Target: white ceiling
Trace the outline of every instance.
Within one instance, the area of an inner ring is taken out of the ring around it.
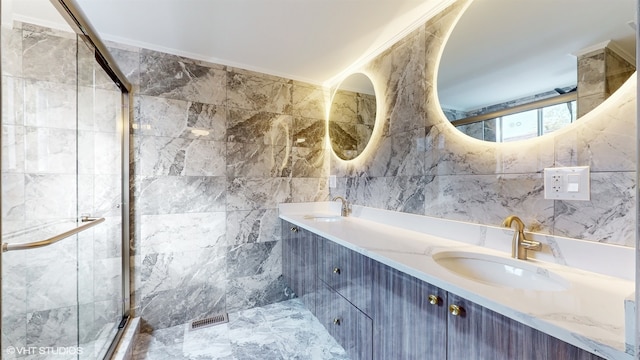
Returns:
[[[453,2],[453,0],[75,0],[103,39],[157,50],[317,84],[331,85],[358,66],[379,53]],[[473,99],[476,104],[488,104],[493,102],[484,95],[493,94],[512,99],[539,88],[550,89],[576,83],[567,79],[575,74],[575,59],[570,53],[604,40],[631,34],[631,46],[635,45],[633,32],[626,22],[634,19],[636,0],[475,0],[447,44],[437,81],[440,100],[457,108],[475,105],[455,105],[453,98]],[[48,0],[3,0],[3,20],[9,11],[15,19],[53,26],[60,21]],[[588,29],[608,27],[614,21],[618,34],[587,38]],[[495,78],[517,79],[516,85],[503,86],[487,85]],[[555,57],[554,65],[542,65],[550,55]],[[560,47],[561,43],[571,45],[570,50]],[[545,69],[541,72],[530,72],[535,67]],[[586,8],[588,15],[580,15]]]
[[[157,50],[313,83],[322,84],[336,77],[360,60],[377,54],[428,18],[439,12],[454,0],[75,0],[103,39]],[[13,0],[15,13],[20,17],[34,17],[32,11],[46,5],[47,0]]]

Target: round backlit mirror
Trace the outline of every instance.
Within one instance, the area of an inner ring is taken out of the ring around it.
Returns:
[[[599,105],[627,80],[635,72],[635,0],[542,1],[538,0],[472,0],[453,29],[444,47],[438,71],[437,84],[438,97],[443,112],[456,128],[470,136],[483,140],[502,142],[519,140],[544,135],[571,123]]]
[[[365,148],[371,138],[375,124],[377,103],[373,85],[369,77],[361,73],[355,73],[343,80],[333,95],[329,117],[329,135],[333,151],[340,159],[349,160],[356,158]]]

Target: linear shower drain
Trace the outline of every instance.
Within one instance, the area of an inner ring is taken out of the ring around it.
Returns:
[[[207,327],[228,323],[228,316],[227,312],[222,314],[217,314],[211,317],[203,319],[191,321],[190,330],[195,330]]]

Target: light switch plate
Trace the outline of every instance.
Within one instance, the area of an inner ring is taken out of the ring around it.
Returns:
[[[571,167],[544,168],[544,198],[555,200],[573,200],[590,201],[590,168],[587,166]]]

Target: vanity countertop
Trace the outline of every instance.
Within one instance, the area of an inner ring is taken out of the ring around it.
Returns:
[[[528,263],[543,267],[561,276],[569,282],[569,289],[558,291],[542,291],[501,287],[481,283],[456,275],[435,262],[431,255],[444,251],[463,251],[507,257],[511,254],[503,250],[511,247],[510,238],[501,240],[499,250],[488,241],[479,244],[476,240],[463,241],[442,236],[442,227],[449,227],[448,232],[459,233],[464,237],[468,237],[468,229],[479,228],[484,237],[488,233],[478,225],[354,206],[354,215],[335,221],[317,221],[307,215],[330,212],[339,216],[339,208],[333,203],[309,203],[305,204],[280,204],[280,218],[310,231],[382,263],[455,294],[552,336],[608,359],[631,359],[632,347],[625,344],[625,300],[635,291],[635,284],[632,280],[582,269],[539,259],[529,259]],[[402,226],[417,221],[432,222],[435,235],[411,226]],[[613,255],[624,254],[618,262],[629,262],[629,254],[626,249],[605,246],[605,252],[613,251]],[[544,248],[558,251],[556,243],[542,239]],[[514,233],[509,229],[497,229],[502,236]],[[395,223],[389,220],[377,221],[385,218],[401,219]],[[585,244],[585,246],[596,246],[599,244]]]

